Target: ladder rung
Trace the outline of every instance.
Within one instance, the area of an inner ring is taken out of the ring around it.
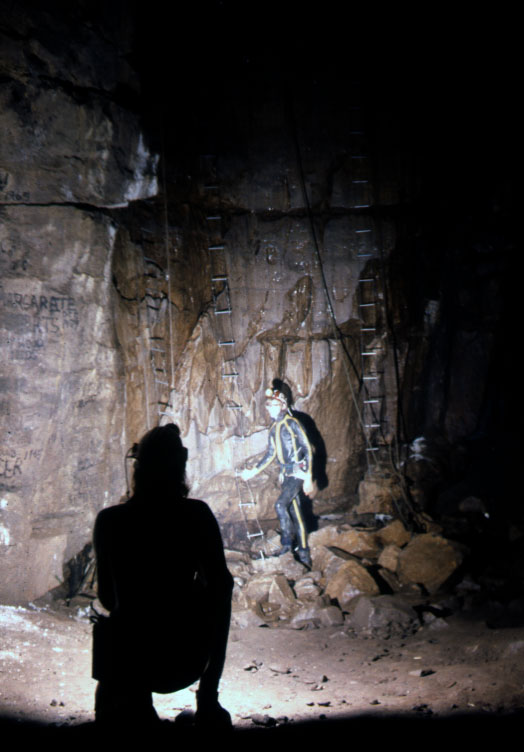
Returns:
[[[364,400],[364,404],[379,404],[381,400],[377,399],[370,399],[368,400]]]
[[[358,255],[357,253],[357,258],[369,258],[373,256],[373,254],[371,253],[359,253]]]
[[[247,533],[247,537],[250,538],[259,537],[264,535],[264,534],[262,531],[257,533]]]
[[[236,372],[232,372],[228,373],[224,373],[222,374],[222,378],[235,378],[239,376],[240,375]]]
[[[376,327],[365,327],[361,328],[361,333],[366,332],[377,332]]]
[[[232,309],[230,308],[226,309],[222,309],[216,310],[214,311],[216,315],[223,314],[230,314],[232,313]]]
[[[229,404],[225,406],[230,409],[240,410],[242,409],[240,405],[236,404]]]
[[[361,283],[367,283],[374,282],[375,280],[375,278],[360,278],[359,281]]]
[[[151,347],[150,350],[154,352],[159,352],[165,354],[166,352],[167,351],[161,348],[155,347]]]
[[[376,428],[380,427],[380,424],[378,423],[373,423],[371,424],[365,424],[365,428]]]
[[[356,234],[370,233],[372,230],[369,228],[365,229],[363,229],[355,230]]]
[[[235,340],[230,340],[226,341],[219,341],[218,344],[220,347],[227,346],[232,346],[236,344]]]
[[[376,303],[374,302],[370,302],[372,303],[361,303],[360,302],[359,307],[372,307],[376,306]]]
[[[365,449],[369,452],[374,452],[379,451],[379,447],[369,447]]]
[[[210,216],[206,216],[206,220],[211,221],[215,221],[220,220],[222,219],[221,215],[208,215]]]
[[[361,351],[361,355],[364,356],[375,356],[377,355],[377,351]]]
[[[356,209],[369,208],[371,207],[371,204],[364,204],[360,205],[356,205],[350,208]]]
[[[370,376],[363,376],[363,380],[368,381],[374,381],[378,380],[378,376],[374,375]]]
[[[216,275],[218,276],[213,276],[211,279],[212,282],[225,281],[229,280],[228,279],[227,275]]]
[[[208,246],[208,250],[213,251],[218,250],[222,250],[226,247],[225,246],[224,244],[216,244],[218,245],[214,245]]]

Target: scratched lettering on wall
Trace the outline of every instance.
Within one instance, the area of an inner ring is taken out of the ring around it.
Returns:
[[[15,245],[5,243],[4,241],[0,240],[0,267],[3,272],[13,272],[20,271],[24,272],[28,270],[30,265],[28,249],[21,250]]]
[[[43,455],[43,448],[33,448],[33,447],[17,449],[5,445],[0,447],[0,482],[11,481],[15,481],[20,478],[26,473],[31,474],[31,470],[37,468],[40,461]]]
[[[0,446],[0,487],[4,489],[11,489],[16,485],[16,481],[21,479],[23,472],[23,462],[21,454],[18,450],[7,446]]]
[[[12,290],[8,292],[0,283],[0,307],[4,309],[5,313],[3,325],[5,329],[10,330],[13,336],[9,342],[12,357],[17,360],[27,360],[36,358],[36,350],[45,346],[48,340],[57,338],[65,331],[78,328],[79,322],[79,314],[75,299],[71,296],[36,294]],[[30,334],[30,342],[26,336]]]

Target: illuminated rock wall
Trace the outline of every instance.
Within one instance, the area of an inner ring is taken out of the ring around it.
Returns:
[[[125,382],[115,332],[112,286],[112,261],[117,225],[101,207],[120,206],[156,193],[156,157],[147,151],[137,116],[114,100],[115,88],[127,79],[128,70],[123,57],[116,54],[119,26],[109,25],[104,36],[85,17],[61,18],[43,10],[24,15],[24,4],[2,4],[2,57],[0,167],[0,346],[2,351],[0,466],[0,600],[24,601],[41,595],[63,581],[63,565],[90,540],[95,513],[102,505],[119,498],[124,488],[122,460]]]
[[[505,385],[517,376],[509,357],[517,294],[506,295],[502,279],[511,247],[504,210],[504,180],[492,199],[467,128],[449,129],[447,110],[437,113],[430,95],[424,101],[414,75],[411,92],[381,68],[375,79],[366,62],[360,87],[344,43],[329,71],[321,58],[288,55],[285,72],[269,42],[251,56],[236,50],[190,15],[188,24],[162,29],[148,7],[134,8],[144,16],[136,22],[123,3],[29,3],[0,0],[1,70],[0,87],[0,346],[1,350],[0,521],[1,600],[23,601],[45,593],[63,579],[63,565],[88,543],[97,510],[120,499],[125,490],[123,458],[128,447],[159,422],[176,421],[189,451],[188,473],[194,495],[209,501],[231,543],[246,542],[239,502],[255,499],[259,520],[274,520],[277,467],[244,486],[235,471],[256,461],[266,447],[268,425],[263,393],[276,377],[291,387],[296,409],[312,419],[325,446],[326,478],[312,510],[317,513],[351,509],[366,468],[366,447],[356,405],[362,406],[362,350],[371,350],[382,382],[377,417],[385,444],[397,435],[401,407],[403,440],[426,436],[415,444],[409,470],[417,479],[421,462],[436,468],[432,457],[420,457],[415,448],[435,443],[444,460],[422,489],[413,488],[423,506],[437,498],[447,461],[451,476],[467,451],[455,452],[455,445],[493,426],[503,388],[494,359],[502,359]],[[376,278],[376,333],[362,340],[362,279]],[[376,479],[367,479],[369,511],[381,489]],[[469,109],[457,84],[455,108]]]

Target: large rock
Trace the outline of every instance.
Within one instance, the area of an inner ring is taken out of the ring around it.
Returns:
[[[394,544],[390,544],[383,549],[378,559],[378,565],[392,572],[396,572],[398,567],[399,557],[402,550]]]
[[[335,574],[327,583],[326,592],[330,598],[337,600],[341,608],[346,609],[354,598],[363,594],[376,595],[380,592],[378,586],[373,578],[362,565],[357,562],[352,560],[348,560],[343,563]]]
[[[323,576],[321,583],[324,584],[332,578],[347,559],[342,557],[341,555],[334,550],[325,546],[318,546],[312,549],[312,562],[314,569],[322,572]]]
[[[400,596],[381,595],[374,597],[365,596],[358,598],[351,613],[350,623],[356,630],[385,638],[398,635],[399,636],[416,631],[420,623],[416,612],[405,599]]]
[[[339,528],[331,525],[319,529],[310,534],[309,541],[311,547],[322,546],[334,547],[360,558],[374,558],[378,555],[380,548],[378,544],[376,534],[371,532],[349,528]]]
[[[403,547],[411,538],[411,534],[406,529],[400,520],[394,520],[376,533],[376,536],[381,543],[385,546],[392,544],[396,545],[398,547]]]
[[[447,580],[460,564],[462,560],[462,555],[450,542],[441,537],[429,534],[416,535],[407,546],[401,552],[399,556],[398,571],[399,578],[402,583],[415,583],[423,585],[430,593],[434,592]]]

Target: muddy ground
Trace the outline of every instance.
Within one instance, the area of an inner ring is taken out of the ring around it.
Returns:
[[[325,724],[366,719],[389,719],[516,718],[524,699],[524,626],[489,626],[482,615],[461,612],[421,628],[413,635],[385,639],[357,636],[348,626],[301,630],[255,627],[231,630],[227,661],[221,685],[221,703],[229,709],[236,729],[255,729],[268,734],[309,720]],[[0,606],[0,655],[2,719],[11,726],[20,727],[36,721],[55,728],[92,726],[94,682],[91,678],[91,626],[85,609],[54,605],[20,607]],[[194,708],[194,686],[173,695],[155,695],[155,705],[161,718],[172,719],[182,711]]]

